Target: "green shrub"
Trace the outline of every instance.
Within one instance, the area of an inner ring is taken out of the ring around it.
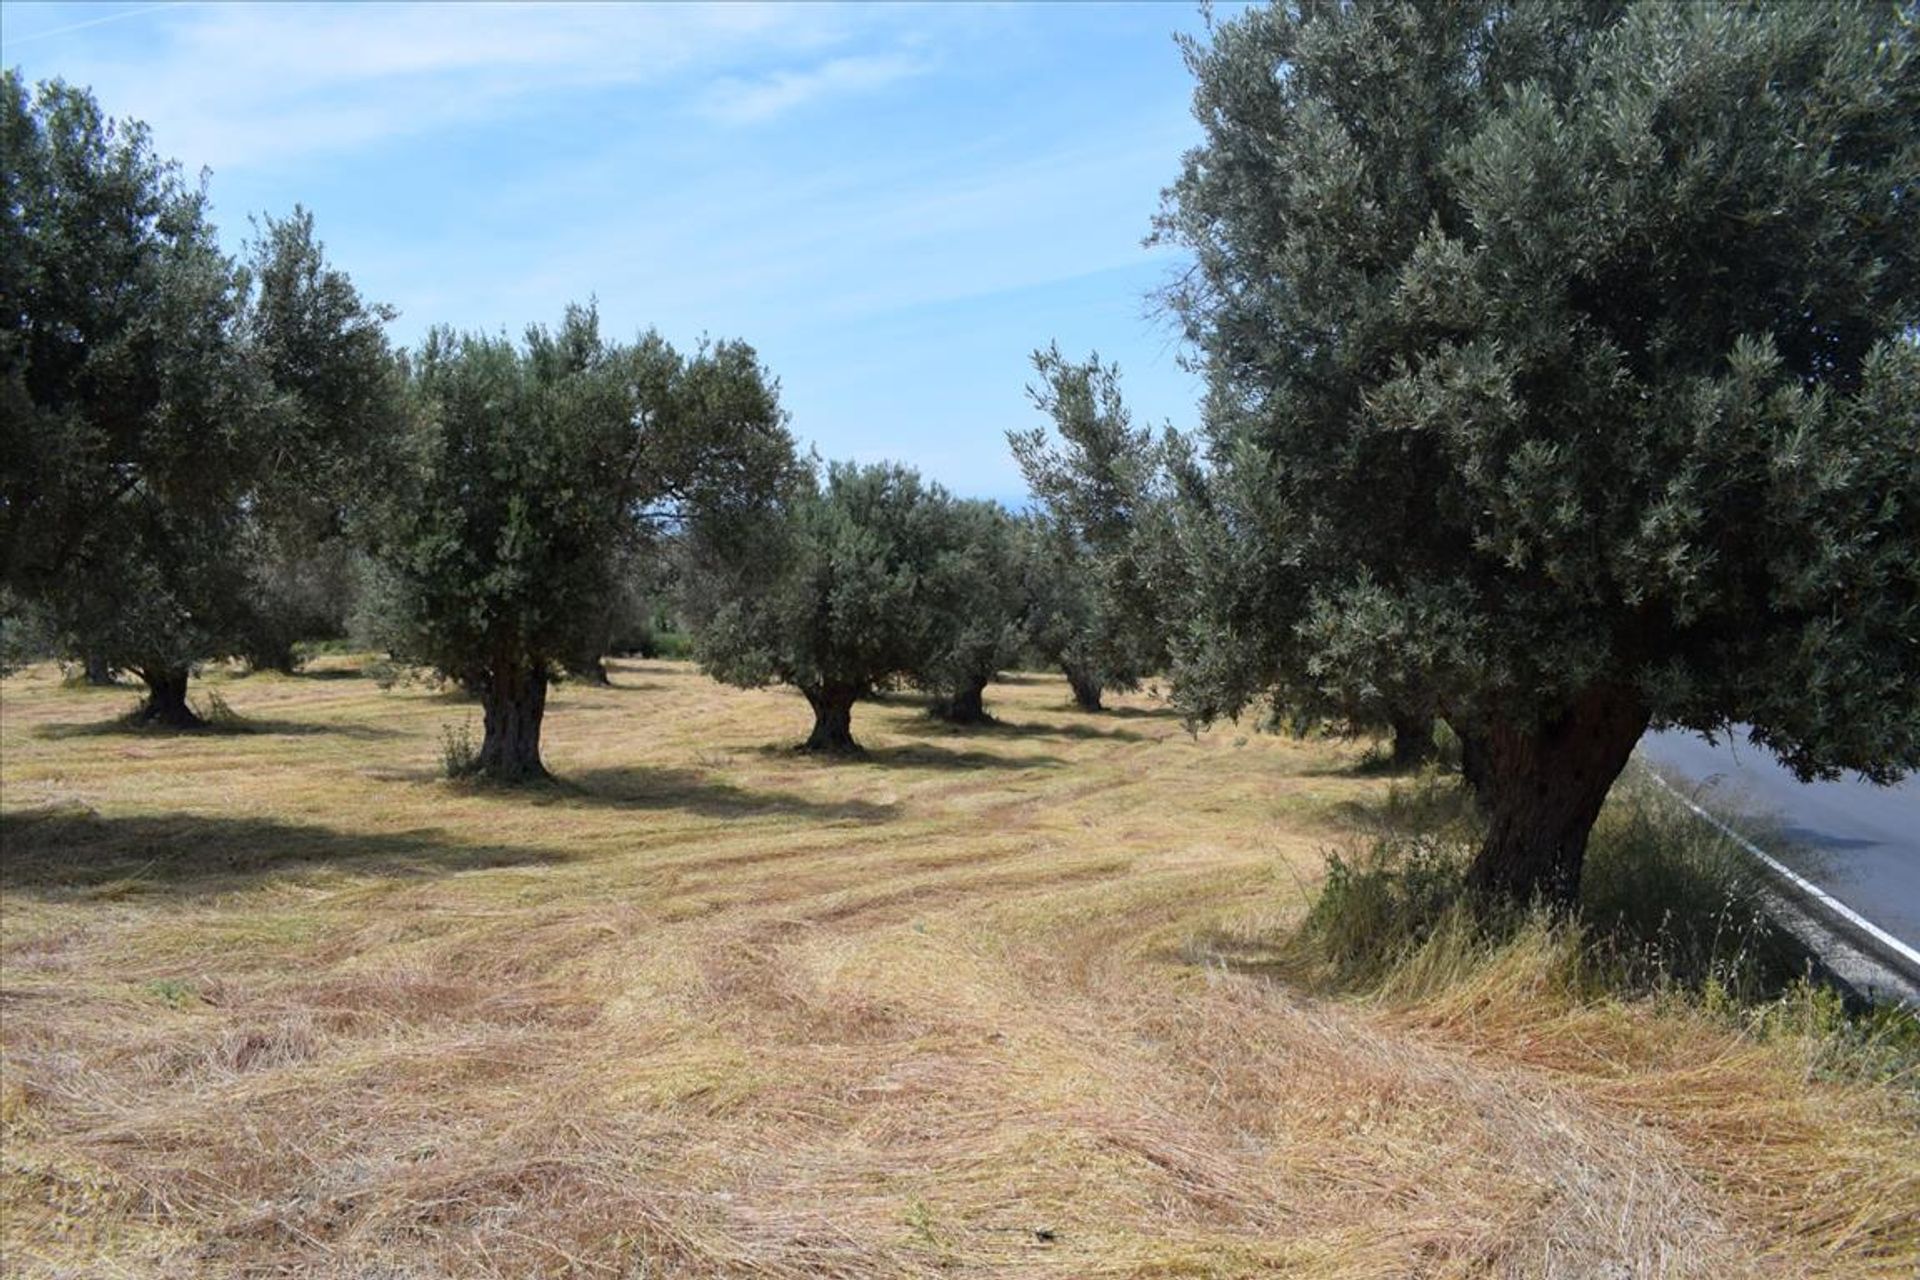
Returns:
[[[1898,1006],[1862,1003],[1812,976],[1818,963],[1802,944],[1769,916],[1773,891],[1749,854],[1632,769],[1611,793],[1590,840],[1578,916],[1568,919],[1476,901],[1466,890],[1465,872],[1478,838],[1476,812],[1456,782],[1431,776],[1394,786],[1380,805],[1366,811],[1368,834],[1358,850],[1328,854],[1324,883],[1299,925],[1272,952],[1286,976],[1319,989],[1410,1001],[1487,976],[1502,960],[1530,947],[1548,980],[1586,999],[1673,999],[1738,1025],[1758,1039],[1799,1038],[1813,1047],[1813,1069],[1839,1076],[1893,1081],[1920,1091],[1920,1018]]]
[[[452,781],[469,778],[477,772],[478,760],[478,748],[474,740],[471,717],[458,725],[446,724],[441,725],[441,756],[444,776]]]
[[[677,661],[691,660],[694,656],[695,644],[693,637],[687,632],[663,630],[653,632],[651,636],[652,653],[644,656]]]
[[[1771,893],[1759,865],[1726,835],[1681,806],[1635,769],[1617,783],[1593,831],[1582,888],[1581,912],[1593,964],[1607,972],[1608,985],[1627,990],[1681,989],[1700,993],[1711,986],[1741,1005],[1777,998],[1804,978],[1813,959],[1804,946],[1770,917]]]

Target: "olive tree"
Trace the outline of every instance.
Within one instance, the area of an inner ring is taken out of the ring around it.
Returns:
[[[814,724],[803,750],[833,753],[858,752],[850,724],[855,703],[922,670],[937,651],[945,614],[934,573],[941,558],[952,550],[952,500],[941,487],[925,483],[915,471],[895,465],[834,464],[795,489],[778,520],[706,563],[687,599],[696,624],[698,658],[706,671],[722,681],[750,688],[781,682],[799,689],[813,710]]]
[[[1069,362],[1055,346],[1032,355],[1039,381],[1028,389],[1029,398],[1051,421],[1051,426],[1008,432],[1008,442],[1042,513],[1040,522],[1028,530],[1031,640],[1044,656],[1062,666],[1079,707],[1097,712],[1105,689],[1135,689],[1144,675],[1164,664],[1166,635],[1162,623],[1168,583],[1158,570],[1173,562],[1154,554],[1166,546],[1167,498],[1163,447],[1147,430],[1134,428],[1120,390],[1118,368],[1094,357]]]
[[[259,470],[256,384],[242,337],[243,279],[218,247],[202,190],[185,184],[174,165],[156,158],[144,125],[105,119],[89,94],[54,81],[32,90],[11,70],[0,84],[0,296],[0,557],[8,588],[42,607],[67,646],[103,664],[132,670],[149,685],[145,716],[170,725],[193,724],[185,692],[191,661],[232,650],[246,580],[232,552],[243,532],[242,499]]]
[[[271,449],[248,500],[245,554],[250,582],[242,653],[255,668],[293,670],[295,641],[343,636],[354,602],[356,525],[392,478],[403,433],[401,372],[384,331],[395,311],[363,301],[347,275],[329,263],[309,212],[298,206],[290,217],[261,219],[247,259],[250,304],[243,315],[243,334],[266,398],[258,417]]]
[[[0,182],[0,433],[0,560],[7,588],[40,606],[70,651],[85,655],[89,670],[131,669],[149,686],[143,717],[177,727],[198,723],[185,695],[193,663],[246,651],[261,621],[253,552],[296,511],[340,502],[395,425],[392,367],[383,332],[387,312],[364,305],[346,277],[328,266],[305,213],[273,222],[243,265],[220,253],[202,189],[184,184],[176,167],[155,157],[145,126],[104,119],[90,95],[53,81],[32,91],[11,71],[0,90]]]
[[[558,329],[530,326],[523,341],[434,330],[411,361],[410,384],[417,418],[413,464],[391,495],[372,541],[387,615],[381,629],[399,657],[431,667],[480,696],[485,733],[472,768],[481,776],[510,783],[546,776],[539,742],[549,688],[556,669],[605,639],[605,602],[635,547],[693,522],[725,519],[777,489],[792,467],[792,447],[774,385],[746,344],[722,341],[685,357],[652,332],[630,345],[603,340],[594,309],[571,307]]]
[[[1443,6],[1286,4],[1239,14],[1187,48],[1203,137],[1165,197],[1158,235],[1192,251],[1192,271],[1168,291],[1209,379],[1202,454],[1214,488],[1212,546],[1238,549],[1202,576],[1230,627],[1188,629],[1180,675],[1199,703],[1228,708],[1260,686],[1359,699],[1404,694],[1428,701],[1457,733],[1488,824],[1469,879],[1482,893],[1568,902],[1577,891],[1588,831],[1612,782],[1649,725],[1746,734],[1804,777],[1851,769],[1883,781],[1920,761],[1920,276],[1920,72],[1912,24],[1891,5],[1515,4],[1485,2]]]
[[[1118,630],[1099,585],[1092,553],[1069,527],[1045,513],[1029,513],[1020,521],[1015,540],[1023,601],[1023,638],[1032,655],[1064,672],[1075,704],[1083,711],[1100,712],[1106,689],[1136,689],[1140,679],[1126,651],[1112,641]]]
[[[998,503],[979,500],[953,501],[946,509],[948,524],[939,540],[941,545],[928,570],[929,605],[940,615],[934,627],[932,648],[913,673],[914,682],[932,694],[930,710],[937,717],[955,724],[981,724],[990,720],[984,704],[984,690],[997,674],[1017,659],[1025,637],[1025,599],[1015,521]]]

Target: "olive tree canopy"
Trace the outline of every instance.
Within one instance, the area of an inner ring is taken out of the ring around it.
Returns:
[[[150,686],[145,715],[176,726],[195,723],[185,692],[192,662],[240,652],[257,634],[264,597],[252,569],[259,548],[299,512],[338,511],[397,427],[397,385],[383,330],[388,312],[364,305],[345,275],[327,265],[306,213],[268,222],[244,265],[224,257],[206,215],[206,195],[155,155],[144,125],[106,120],[89,94],[52,81],[33,91],[9,71],[0,92],[0,452],[0,586],[41,608],[65,643],[99,666],[134,670]]]
[[[1483,891],[1566,900],[1576,891],[1587,834],[1607,790],[1649,724],[1724,734],[1737,724],[1805,777],[1850,769],[1884,780],[1920,762],[1920,160],[1920,71],[1911,21],[1892,5],[1482,3],[1281,4],[1224,20],[1188,51],[1204,138],[1165,197],[1159,236],[1194,253],[1193,271],[1168,292],[1210,380],[1202,441],[1211,509],[1194,534],[1203,602],[1179,642],[1182,694],[1198,707],[1229,712],[1258,694],[1428,699],[1458,734],[1489,823],[1471,878]]]
[[[545,775],[539,739],[554,669],[605,639],[606,606],[637,545],[701,521],[722,524],[752,510],[785,484],[794,454],[774,384],[745,343],[720,341],[685,357],[651,332],[630,346],[603,340],[594,309],[572,307],[557,330],[531,326],[520,345],[503,338],[433,331],[411,362],[411,387],[417,419],[413,463],[390,495],[374,541],[387,617],[382,626],[400,656],[435,668],[481,696],[486,728],[473,768],[494,780],[516,781]]]
[[[954,502],[945,490],[901,465],[835,463],[796,488],[778,519],[707,564],[689,594],[701,664],[716,679],[749,688],[777,682],[795,686],[807,699],[816,719],[804,749],[834,753],[856,752],[850,720],[855,703],[927,669],[941,651],[950,618],[937,568],[955,549]]]

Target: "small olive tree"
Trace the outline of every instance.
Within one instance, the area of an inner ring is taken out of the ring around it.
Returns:
[[[1150,431],[1134,428],[1120,392],[1118,367],[1101,363],[1097,355],[1071,362],[1053,346],[1032,355],[1038,382],[1028,388],[1029,397],[1052,425],[1008,433],[1009,444],[1042,513],[1026,534],[1030,639],[1036,649],[1064,670],[1079,707],[1099,711],[1104,690],[1137,688],[1141,677],[1165,665],[1167,635],[1164,622],[1180,559],[1172,554],[1168,450],[1178,448],[1178,440],[1156,441]]]
[[[903,466],[836,463],[792,494],[779,521],[707,560],[687,601],[696,624],[697,652],[703,668],[721,681],[750,688],[780,681],[800,690],[815,713],[805,751],[856,753],[850,718],[855,703],[926,668],[938,649],[948,615],[942,604],[935,568],[953,549],[953,500]]]
[[[938,614],[930,652],[913,674],[913,681],[931,694],[931,712],[953,724],[980,724],[991,720],[984,706],[984,690],[999,672],[1017,659],[1025,638],[1026,604],[1015,521],[998,503],[979,500],[951,502],[946,511],[948,524],[939,541],[943,544],[928,569],[929,604]]]
[[[546,776],[539,743],[549,685],[558,666],[605,650],[605,602],[636,545],[701,520],[725,521],[784,485],[794,457],[774,384],[745,344],[724,341],[683,357],[655,334],[628,345],[603,341],[594,309],[573,307],[556,331],[534,325],[520,345],[501,338],[433,331],[411,362],[411,388],[417,416],[414,464],[394,488],[373,540],[386,612],[381,629],[399,657],[434,668],[479,695],[485,734],[472,767],[480,776],[509,783]]]

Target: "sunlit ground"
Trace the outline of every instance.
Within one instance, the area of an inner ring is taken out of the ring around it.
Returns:
[[[1571,1003],[1516,969],[1421,1004],[1312,999],[1269,977],[1208,962],[1213,938],[1261,939],[1298,915],[1322,862],[1391,784],[1354,766],[1367,744],[1302,742],[1225,727],[1196,739],[1146,693],[1087,717],[1055,676],[1022,676],[988,690],[1000,727],[963,733],[934,725],[909,697],[855,711],[868,759],[834,764],[790,753],[809,721],[797,695],[722,689],[680,663],[615,662],[611,689],[566,685],[550,703],[545,752],[560,785],[526,794],[469,790],[438,780],[441,731],[479,718],[470,703],[417,686],[384,693],[338,658],[305,675],[211,681],[250,730],[170,737],[113,726],[137,692],[63,689],[47,667],[4,683],[5,847],[0,986],[5,1272],[21,1276],[884,1276],[1913,1275],[1920,1243],[1920,1132],[1889,1092],[1818,1080],[1790,1044],[1758,1045],[1685,1008]]]

